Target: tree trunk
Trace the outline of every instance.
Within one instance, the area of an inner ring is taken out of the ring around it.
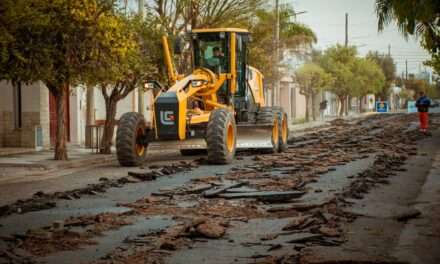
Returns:
[[[349,105],[351,105],[350,101],[349,100],[349,96],[346,96],[345,99],[345,116],[348,116]]]
[[[313,121],[316,121],[316,117],[317,113],[316,114],[317,110],[316,112],[317,107],[316,104],[317,94],[313,93],[311,98],[312,100],[311,104],[312,110],[312,117]]]
[[[111,154],[111,149],[114,132],[115,125],[116,123],[115,119],[117,107],[117,99],[112,96],[105,100],[106,110],[106,118],[104,126],[103,137],[102,137],[100,153],[103,154]]]
[[[338,97],[339,99],[340,104],[339,113],[339,117],[342,117],[344,113],[345,103],[345,99],[342,95],[342,97]]]
[[[93,137],[91,128],[90,130],[88,126],[96,124],[95,123],[95,117],[94,96],[94,87],[86,87],[87,91],[86,92],[86,98],[87,102],[86,111],[87,111],[86,118],[86,126],[85,137],[86,147],[92,147],[92,137]]]
[[[310,95],[306,95],[305,97],[306,103],[305,121],[308,122],[310,121]]]
[[[362,113],[363,111],[362,103],[364,98],[364,96],[360,96],[359,99],[359,113]]]
[[[66,104],[66,96],[68,96],[68,84],[65,84],[63,87],[59,88],[55,94],[56,108],[57,117],[56,136],[56,140],[54,158],[56,160],[67,160],[68,158],[66,144],[66,122],[65,118]]]

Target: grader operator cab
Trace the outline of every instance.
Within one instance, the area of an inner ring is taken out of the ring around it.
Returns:
[[[175,71],[171,57],[167,39],[163,37],[164,54],[171,86],[167,89],[161,88],[155,89],[153,122],[149,127],[141,114],[133,112],[126,113],[120,118],[116,140],[117,157],[121,166],[136,166],[142,164],[148,149],[179,149],[183,155],[189,155],[206,153],[210,164],[226,164],[234,160],[236,149],[261,149],[267,152],[281,152],[287,148],[288,128],[287,116],[280,107],[270,107],[265,105],[263,82],[263,76],[257,69],[247,65],[249,34],[248,30],[229,28],[222,29],[198,29],[192,31],[191,36],[193,51],[193,73],[187,76],[180,75]]]

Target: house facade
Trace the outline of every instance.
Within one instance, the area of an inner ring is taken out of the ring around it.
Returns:
[[[57,121],[57,113],[55,109],[55,99],[50,93],[46,86],[41,82],[36,82],[30,85],[22,85],[20,88],[14,87],[9,83],[5,81],[0,81],[0,88],[2,94],[0,97],[0,147],[5,148],[24,148],[47,149],[53,147],[55,143]],[[85,143],[86,133],[89,128],[86,123],[87,118],[87,91],[85,87],[81,86],[77,86],[69,88],[69,95],[66,99],[66,135],[68,144],[78,146],[84,147]],[[105,104],[104,99],[99,89],[93,89],[93,116],[92,125],[102,125],[105,119]],[[138,95],[138,90],[135,90],[118,103],[117,120],[124,112],[137,111],[141,101]],[[151,93],[145,93],[141,104],[148,104],[152,99]],[[151,110],[145,107],[144,114],[149,122],[151,120]]]
[[[5,81],[0,81],[0,90],[2,94],[0,97],[0,147],[24,147],[29,148],[46,147],[50,147],[50,112],[49,103],[50,99],[48,90],[41,82],[37,82],[30,85],[23,85],[19,88],[13,86]]]

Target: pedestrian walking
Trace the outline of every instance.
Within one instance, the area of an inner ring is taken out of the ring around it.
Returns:
[[[430,99],[427,97],[423,91],[422,91],[418,94],[421,96],[417,99],[416,104],[416,106],[418,110],[420,123],[420,131],[424,133],[426,133],[427,132],[429,120],[428,119],[428,114],[431,103]]]
[[[320,119],[323,120],[324,120],[324,111],[326,110],[327,106],[327,100],[325,100],[321,102],[320,105]]]

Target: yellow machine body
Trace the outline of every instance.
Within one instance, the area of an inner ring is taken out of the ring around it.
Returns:
[[[216,29],[196,29],[191,32],[192,62],[192,72],[185,76],[178,73],[175,68],[167,38],[162,37],[165,63],[167,67],[169,86],[165,88],[157,82],[153,81],[159,89],[152,89],[155,95],[152,107],[154,115],[152,125],[148,127],[142,114],[130,112],[121,116],[116,139],[117,157],[122,166],[133,166],[142,164],[146,153],[145,148],[160,150],[180,149],[183,155],[206,153],[210,163],[219,164],[226,164],[233,161],[237,149],[265,149],[272,153],[287,149],[288,124],[286,115],[280,107],[270,107],[265,105],[265,97],[263,85],[263,73],[248,64],[248,44],[250,40],[249,32],[245,29],[231,28],[218,28]]]
[[[177,127],[177,133],[175,137],[162,136],[161,129],[161,110],[156,108],[157,113],[154,122],[154,127],[156,140],[167,139],[184,140],[188,138],[188,126],[207,123],[213,109],[222,108],[228,108],[233,112],[235,106],[231,103],[219,101],[218,90],[227,86],[229,96],[233,96],[237,93],[237,36],[240,35],[241,41],[249,34],[247,30],[231,28],[220,28],[218,29],[202,29],[194,30],[193,34],[197,35],[210,34],[224,34],[228,36],[226,45],[228,48],[228,53],[227,57],[229,66],[227,71],[217,72],[205,67],[196,67],[190,75],[186,76],[179,75],[175,70],[167,38],[163,36],[164,57],[168,72],[169,81],[172,85],[167,91],[161,94],[156,97],[156,106],[160,103],[161,97],[173,95],[178,106],[173,113],[179,113],[172,118]],[[246,65],[246,70],[247,74],[246,78],[248,87],[250,89],[254,103],[260,106],[264,106],[263,75],[256,68]],[[192,102],[197,102],[204,107],[195,108],[188,105]],[[243,46],[243,42],[238,44]],[[162,130],[166,130],[165,126]]]

